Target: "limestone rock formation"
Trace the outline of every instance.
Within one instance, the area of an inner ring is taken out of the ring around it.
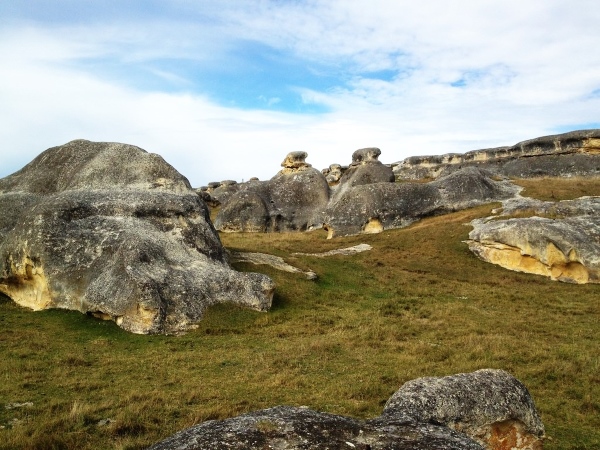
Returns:
[[[239,449],[336,450],[358,449],[367,450],[404,450],[425,449],[448,450],[484,450],[481,446],[464,435],[442,426],[424,423],[396,422],[365,422],[350,418],[301,408],[286,406],[279,406],[220,421],[209,421],[182,431],[152,446],[149,450],[216,450]]]
[[[377,183],[394,182],[395,177],[392,169],[378,160],[381,153],[379,148],[372,147],[356,150],[352,156],[352,162],[348,168],[343,174],[340,179],[335,193],[333,198],[339,198],[346,189],[357,186]]]
[[[130,145],[77,140],[45,151],[17,173],[0,180],[0,208],[7,213],[0,215],[0,291],[22,305],[33,309],[60,308],[76,310],[114,321],[124,329],[137,333],[178,333],[193,327],[210,304],[232,301],[260,310],[270,308],[274,283],[264,275],[238,273],[229,267],[223,247],[209,219],[206,206],[190,186],[188,181],[159,156]]]
[[[471,373],[460,374],[444,377],[426,377],[407,382],[386,402],[382,417],[400,420],[442,424],[466,434],[490,450],[518,449],[523,450],[541,450],[544,428],[533,401],[526,387],[509,373],[501,370],[484,369]]]
[[[567,133],[536,138],[518,143],[511,147],[502,147],[471,151],[464,154],[447,154],[435,156],[413,156],[392,165],[396,178],[404,180],[416,180],[426,178],[435,179],[466,167],[479,167],[500,175],[523,178],[545,176],[600,176],[600,129],[575,131]]]
[[[519,189],[506,181],[493,181],[489,173],[473,168],[467,168],[429,183],[378,183],[361,185],[346,188],[342,194],[331,201],[325,213],[325,228],[329,233],[329,237],[366,233],[377,233],[387,229],[404,227],[424,217],[450,212],[514,196]]]
[[[343,174],[347,169],[347,167],[343,167],[339,164],[331,164],[327,169],[323,169],[322,172],[328,182],[329,186],[333,186],[337,185],[341,178]]]
[[[306,152],[290,152],[282,163],[283,169],[276,175],[268,181],[262,182],[257,181],[250,183],[224,203],[215,220],[215,227],[221,231],[244,231],[257,232],[280,231],[304,231],[315,226],[320,227],[322,222],[321,215],[329,200],[329,187],[323,174],[305,162]]]
[[[439,378],[428,377],[411,381],[402,386],[387,402],[382,415],[374,419],[366,421],[311,410],[305,407],[280,406],[253,412],[221,421],[209,421],[182,431],[152,446],[150,450],[250,449],[344,449],[353,448],[367,450],[435,449],[440,450],[460,449],[467,450],[541,450],[544,428],[528,391],[518,380],[502,370],[485,369],[476,372]]]
[[[478,220],[473,222],[474,229],[469,235],[468,245],[471,250],[482,259],[511,270],[542,275],[555,280],[576,283],[600,283],[600,197],[585,197],[580,199],[560,202],[542,202],[523,199],[516,199],[507,203],[503,214],[527,210],[542,216],[501,220]]]

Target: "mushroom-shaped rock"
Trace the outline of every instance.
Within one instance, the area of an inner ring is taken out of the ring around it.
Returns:
[[[379,161],[378,158],[381,153],[379,148],[372,147],[356,150],[352,156],[352,163],[342,176],[339,181],[338,193],[342,193],[345,187],[351,187],[361,185],[377,183],[392,182],[396,180],[392,169]]]
[[[312,166],[305,161],[308,155],[307,152],[301,151],[295,151],[289,153],[281,164],[284,169],[283,170],[287,172],[292,172],[298,169],[309,168]]]
[[[520,381],[505,371],[490,369],[485,369],[474,372],[442,377],[426,377],[407,382],[388,400],[384,408],[382,418],[442,424],[464,433],[476,440],[490,450],[503,450],[508,448],[518,450],[541,450],[544,428],[528,390]]]
[[[0,180],[0,207],[12,214],[3,214],[0,220],[0,291],[22,305],[33,309],[60,308],[76,310],[114,321],[124,329],[137,333],[179,333],[193,327],[201,318],[207,307],[215,303],[232,301],[263,311],[270,307],[274,283],[264,275],[238,273],[229,267],[221,242],[209,219],[206,205],[190,186],[187,180],[159,156],[130,145],[79,140],[45,151],[20,171]]]
[[[276,175],[268,181],[247,183],[243,190],[232,196],[224,203],[215,220],[215,225],[218,230],[225,231],[303,231],[322,224],[322,214],[329,200],[329,187],[325,178],[322,173],[305,162],[306,152],[291,152],[286,158],[283,169]]]
[[[152,446],[149,450],[203,450],[207,449],[218,450],[235,449],[342,450],[354,449],[389,450],[438,449],[449,450],[484,450],[481,446],[463,434],[438,425],[422,423],[365,422],[347,417],[314,411],[303,407],[279,406],[220,421],[208,421],[182,431]]]
[[[330,186],[335,186],[340,180],[343,174],[343,167],[339,164],[331,164],[328,168],[323,171],[327,181]]]

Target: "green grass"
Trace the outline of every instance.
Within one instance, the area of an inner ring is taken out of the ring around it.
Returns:
[[[208,419],[219,419],[280,404],[303,405],[319,410],[363,418],[378,416],[387,398],[404,382],[422,376],[439,376],[491,367],[508,370],[529,387],[549,434],[545,449],[600,449],[600,358],[597,346],[600,333],[600,286],[556,283],[542,277],[511,272],[476,259],[462,242],[469,235],[469,220],[489,214],[491,205],[427,220],[403,230],[328,240],[324,231],[298,234],[223,234],[222,241],[231,249],[273,253],[302,268],[314,270],[319,276],[317,282],[263,266],[237,265],[237,269],[265,272],[278,283],[273,310],[264,314],[226,305],[211,308],[197,330],[178,337],[130,335],[109,322],[66,311],[30,312],[4,298],[0,299],[0,434],[0,449],[141,449],[181,429]],[[369,243],[374,250],[357,255],[322,258],[290,255],[294,252],[319,252],[358,244]],[[32,406],[5,410],[4,404],[34,402]],[[97,425],[103,419],[112,419],[108,425]]]

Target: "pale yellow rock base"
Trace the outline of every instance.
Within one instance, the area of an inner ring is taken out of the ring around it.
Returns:
[[[593,283],[600,283],[600,274],[598,270],[590,269],[577,260],[577,253],[573,249],[567,256],[551,243],[548,244],[543,256],[539,258],[531,255],[534,249],[523,249],[496,242],[489,242],[467,241],[470,249],[485,261],[495,264],[510,270],[545,276],[555,280],[580,284]]]
[[[374,234],[381,233],[384,229],[383,225],[379,219],[375,218],[371,218],[367,224],[363,227],[363,233],[368,234]]]
[[[9,297],[18,304],[36,311],[49,308],[52,304],[51,296],[47,279],[40,261],[35,261],[26,256],[19,261],[14,261],[10,255],[9,259],[10,265],[10,275],[0,281],[0,291]]]

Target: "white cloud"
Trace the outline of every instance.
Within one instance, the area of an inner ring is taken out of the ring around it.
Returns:
[[[302,149],[309,153],[308,161],[320,169],[332,163],[348,164],[355,148],[380,146],[383,162],[393,162],[414,154],[456,152],[512,143],[548,133],[565,126],[599,122],[600,96],[591,94],[600,90],[599,9],[590,1],[533,0],[523,3],[515,0],[471,2],[396,1],[373,0],[367,9],[362,1],[341,0],[328,2],[239,2],[219,4],[175,2],[186,13],[176,23],[171,15],[149,19],[54,26],[31,22],[27,25],[6,25],[0,34],[0,137],[2,141],[0,177],[18,169],[44,149],[77,138],[127,142],[160,154],[197,185],[220,179],[267,178],[275,174],[287,152]],[[318,66],[345,73],[337,86],[324,91],[297,85],[303,103],[328,105],[329,114],[299,115],[267,110],[283,103],[280,97],[260,94],[266,110],[246,110],[214,104],[204,92],[193,92],[193,82],[176,69],[181,61],[193,61],[202,70],[203,65],[235,65],[231,54],[243,40],[253,40]],[[143,69],[179,88],[178,92],[141,90],[126,74],[108,79],[96,70],[109,61]],[[394,70],[398,75],[377,78],[379,70]],[[156,61],[171,61],[158,67],[152,64]]]

